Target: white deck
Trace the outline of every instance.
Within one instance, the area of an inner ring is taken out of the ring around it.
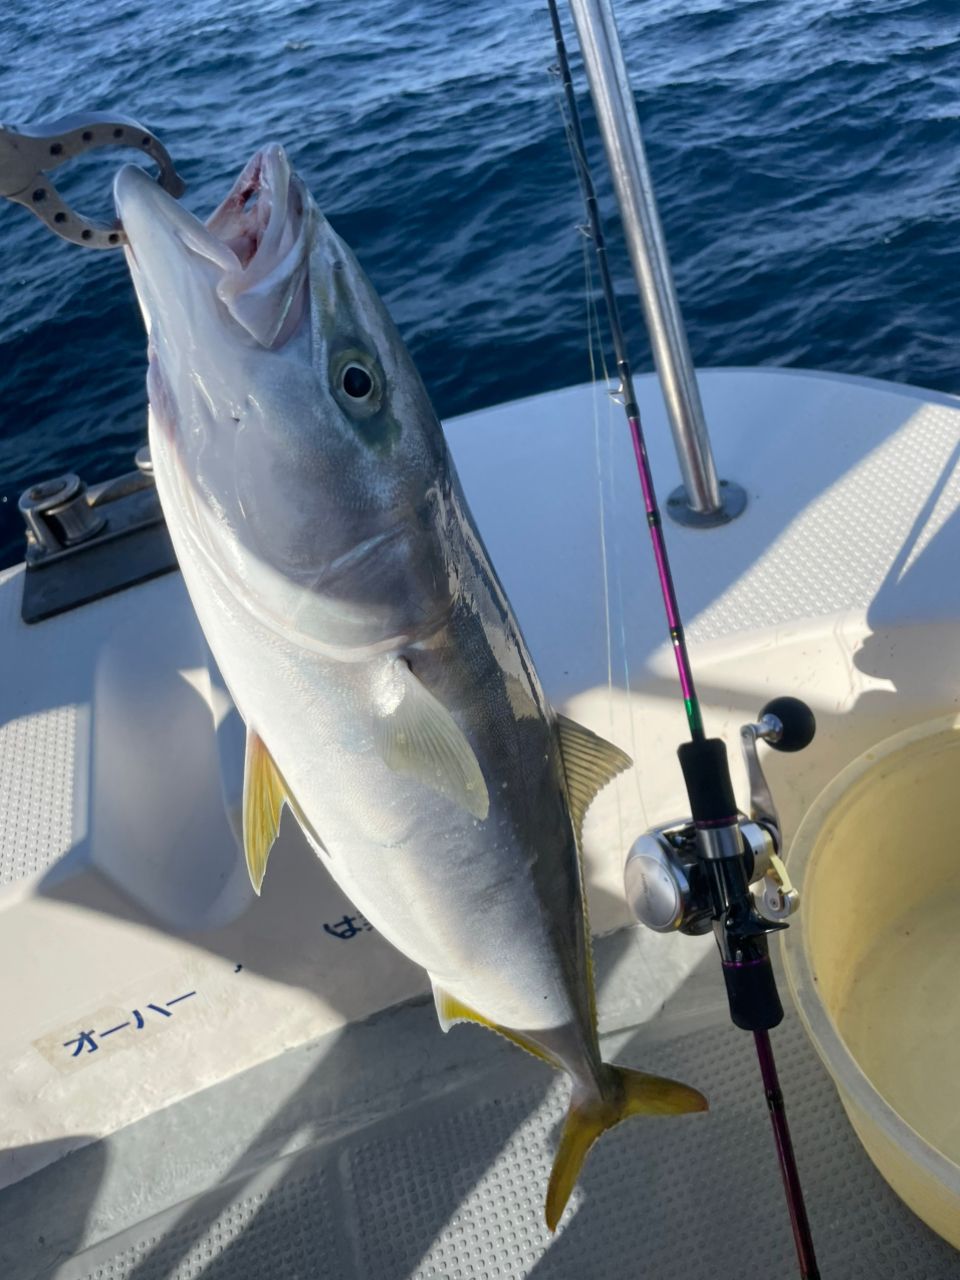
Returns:
[[[423,977],[368,929],[346,938],[331,932],[352,910],[289,823],[259,901],[253,900],[228,817],[239,795],[239,741],[229,708],[207,671],[206,653],[177,574],[29,628],[19,622],[20,571],[0,576],[0,629],[6,678],[0,699],[0,971],[16,978],[0,985],[0,1187],[14,1183],[71,1151],[297,1046],[321,1042],[376,1012],[427,991]],[[702,373],[702,391],[720,472],[747,487],[751,504],[739,522],[711,532],[666,528],[707,726],[736,750],[738,726],[772,696],[794,692],[815,707],[820,733],[807,752],[768,761],[787,834],[822,786],[866,747],[907,724],[950,710],[960,701],[960,598],[954,569],[960,552],[960,400],[897,386],[796,372],[728,370]],[[674,751],[685,730],[622,411],[587,386],[475,413],[447,425],[470,503],[554,703],[633,753],[638,769],[604,792],[586,823],[592,923],[598,933],[626,924],[620,876],[625,850],[642,829],[687,807]],[[708,940],[637,934],[630,944],[629,978],[601,992],[601,1023],[609,1031],[650,1022],[671,998],[720,992]],[[216,1168],[186,1172],[173,1166],[131,1200],[105,1175],[98,1209],[69,1241],[73,1250],[198,1192]],[[659,393],[653,378],[641,378],[638,391],[661,500],[679,480]],[[610,633],[607,641],[601,523],[605,534]],[[264,1096],[262,1120],[282,1109],[283,1097]]]

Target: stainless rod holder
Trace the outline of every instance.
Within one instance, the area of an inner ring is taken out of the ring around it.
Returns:
[[[666,509],[679,522],[701,526],[725,523],[740,513],[746,504],[746,492],[732,482],[718,481],[700,397],[657,208],[636,109],[610,0],[569,0],[608,161],[681,470],[684,492],[672,493]]]

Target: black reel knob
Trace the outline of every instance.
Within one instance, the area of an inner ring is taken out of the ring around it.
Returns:
[[[772,700],[763,707],[760,713],[760,719],[767,715],[775,716],[782,724],[782,734],[778,740],[769,742],[770,747],[783,752],[796,752],[808,746],[815,736],[816,724],[814,714],[809,706],[799,699],[791,696],[781,696]]]

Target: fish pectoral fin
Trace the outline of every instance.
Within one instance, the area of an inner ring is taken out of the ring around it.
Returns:
[[[246,863],[254,890],[259,896],[269,854],[277,835],[283,806],[289,799],[285,784],[262,740],[253,728],[247,730],[243,795],[243,838]]]
[[[381,714],[377,721],[378,750],[386,764],[393,770],[410,775],[452,800],[480,820],[486,819],[489,811],[489,797],[485,781],[475,753],[461,730],[447,710],[416,676],[404,660],[395,659],[390,672],[394,686],[399,682],[400,699],[387,714]]]
[[[574,1094],[565,1121],[553,1166],[546,1196],[545,1215],[548,1228],[555,1231],[589,1150],[603,1132],[630,1116],[636,1115],[665,1116],[707,1111],[707,1099],[696,1089],[676,1081],[613,1065],[605,1066],[605,1088],[599,1096],[583,1099]]]
[[[632,765],[632,759],[618,747],[573,720],[557,714],[557,726],[572,819],[578,843],[581,839],[584,818],[596,795],[616,776]]]

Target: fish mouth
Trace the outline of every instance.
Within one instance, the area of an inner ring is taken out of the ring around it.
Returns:
[[[116,208],[127,238],[127,250],[135,280],[153,281],[153,292],[169,289],[177,276],[183,278],[198,257],[215,266],[215,294],[235,320],[265,347],[276,346],[288,336],[302,315],[308,262],[312,203],[301,180],[295,175],[282,145],[273,142],[257,151],[242,171],[225,198],[206,222],[201,222],[136,166],[126,165],[117,176],[114,187]]]
[[[283,242],[295,239],[307,210],[303,185],[293,172],[283,147],[275,143],[261,148],[249,161],[220,205],[206,221],[206,229],[234,255],[241,270],[261,275],[273,265],[282,254]]]

